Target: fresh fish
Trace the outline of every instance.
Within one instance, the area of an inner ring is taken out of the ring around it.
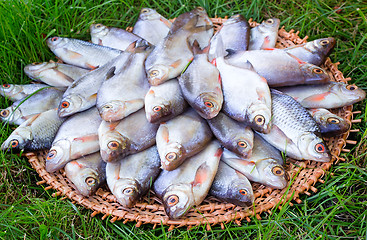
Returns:
[[[211,186],[217,171],[220,158],[223,150],[221,149],[220,144],[216,141],[212,141],[204,150],[188,159],[178,168],[172,171],[163,170],[154,183],[154,191],[162,200],[166,214],[173,220],[185,215],[194,205],[198,206],[205,198]]]
[[[255,72],[251,64],[251,63],[242,64],[242,67],[238,67],[228,64],[227,59],[222,57],[216,59],[216,63],[221,77],[224,100],[222,111],[235,120],[248,123],[249,126],[255,130],[266,133],[270,132],[271,118],[271,100],[269,87],[266,79]]]
[[[238,122],[227,116],[221,112],[214,118],[207,121],[212,131],[215,136],[221,143],[224,147],[237,154],[244,158],[251,156],[253,146],[253,142],[254,134],[251,128],[244,123]]]
[[[329,38],[325,38],[319,39],[309,42],[303,44],[297,45],[283,49],[289,54],[291,54],[296,57],[303,61],[319,66],[324,63],[326,59],[330,54],[334,47],[336,42],[334,38],[330,37]]]
[[[90,110],[75,114],[67,119],[60,127],[56,135],[51,148],[46,157],[46,170],[49,172],[54,172],[64,167],[67,162],[98,151],[99,150],[98,133],[97,134],[98,128],[102,120],[99,115],[98,110],[95,108],[88,109]]]
[[[23,85],[11,84],[4,84],[0,86],[0,94],[5,97],[11,100],[12,101],[17,101],[23,99],[33,93],[43,88],[49,87],[47,86],[49,85],[41,84],[27,84]]]
[[[200,116],[206,119],[210,119],[216,116],[222,108],[223,101],[223,97],[220,78],[218,69],[212,64],[208,60],[207,54],[209,47],[202,50],[200,48],[197,41],[195,41],[193,47],[194,59],[185,71],[178,79],[183,95],[188,102],[196,111]]]
[[[243,207],[248,206],[252,206],[255,198],[251,184],[246,176],[239,172],[235,170],[222,161],[220,161],[217,173],[214,180],[210,190],[209,194],[223,201],[227,202]]]
[[[250,34],[250,41],[249,45],[248,50],[257,50],[269,48],[274,48],[276,44],[280,22],[280,20],[276,18],[269,18],[261,23],[261,24],[251,29]]]
[[[186,109],[188,105],[183,96],[179,85],[177,79],[172,79],[157,86],[151,86],[148,92],[145,96],[145,107],[146,117],[149,122],[154,123],[158,123],[169,120],[182,113]]]
[[[108,162],[106,170],[107,176],[107,182],[108,186],[119,202],[122,206],[130,208],[134,206],[137,201],[148,192],[154,181],[160,173],[160,161],[156,146],[153,146],[145,150],[120,159],[116,162]]]
[[[54,138],[60,126],[64,121],[65,119],[59,117],[57,113],[57,109],[56,108],[34,115],[23,123],[17,128],[13,131],[6,141],[1,145],[1,149],[5,150],[9,149],[16,150],[35,151],[43,149],[49,149],[51,146]]]
[[[254,142],[254,146],[253,151],[251,157],[243,159],[226,149],[224,151],[221,160],[222,161],[227,164],[231,167],[245,175],[249,180],[260,183],[275,189],[282,189],[287,186],[288,176],[283,166],[283,160],[280,152],[260,137],[255,134]]]
[[[200,31],[193,33],[190,37],[189,35],[188,41],[191,47],[193,45],[195,41],[197,41],[199,45],[200,48],[203,49],[209,46],[211,38],[213,37],[214,31],[213,24],[206,11],[203,7],[196,7],[195,9],[190,12],[193,14],[197,14],[198,16],[198,20],[196,25],[197,27],[202,26],[206,28],[206,30],[204,31]]]
[[[144,62],[147,56],[152,50],[150,45],[144,40],[145,43],[140,47],[136,49],[134,53],[130,54],[122,68],[115,75],[104,81],[98,91],[96,105],[103,120],[106,121],[117,121],[144,107],[144,97],[149,88],[149,87],[144,66]]]
[[[198,13],[188,12],[190,13],[185,13],[177,17],[171,28],[169,33],[163,41],[159,43],[147,58],[145,65],[149,83],[154,86],[162,83],[181,74],[181,73],[193,58],[193,54],[188,40],[190,36],[197,32],[200,32],[212,29],[212,26],[197,26],[200,18]]]
[[[244,64],[248,61],[252,64],[256,72],[267,80],[270,87],[276,87],[303,84],[319,84],[329,82],[330,78],[324,69],[309,63],[304,62],[297,58],[280,49],[274,49],[270,50],[257,50],[234,53],[235,54],[230,53],[227,59],[229,64],[232,64],[236,66],[240,66]]]
[[[106,163],[102,159],[98,152],[80,158],[69,162],[65,166],[65,173],[67,177],[75,186],[78,192],[83,195],[88,197],[92,195],[106,179]]]
[[[141,40],[142,40],[142,38],[138,36],[123,29],[112,27],[108,27],[102,24],[98,23],[99,24],[92,24],[90,27],[91,39],[92,43],[124,51],[125,49],[129,47],[129,45],[136,41]]]
[[[92,107],[96,105],[97,94],[103,82],[112,77],[117,73],[115,72],[122,67],[130,54],[131,53],[125,52],[120,55],[114,59],[102,66],[88,73],[76,81],[71,85],[68,88],[65,92],[62,99],[59,104],[59,115],[63,117],[72,115],[72,114],[83,111]]]
[[[98,67],[102,66],[122,53],[122,51],[108,47],[95,44],[77,39],[58,37],[47,38],[47,44],[52,52],[65,63],[88,69],[95,69]]]
[[[200,117],[196,112],[191,109],[186,112],[164,123],[161,123],[157,132],[156,143],[161,160],[162,168],[169,171],[176,169],[187,158],[194,155],[200,151],[210,142],[212,135],[210,129],[205,120]]]
[[[101,155],[104,161],[109,162],[117,161],[119,159],[148,148],[155,144],[156,133],[159,125],[150,123],[146,120],[144,108],[138,111],[119,121],[110,123],[103,121],[98,130],[100,149]]]
[[[312,160],[322,162],[329,162],[331,158],[327,147],[321,137],[320,129],[316,122],[308,112],[295,100],[291,97],[278,91],[273,89],[272,92],[272,112],[273,116],[272,121],[273,125],[269,134],[260,134],[263,138],[279,150],[284,152],[289,157],[300,160]]]
[[[331,82],[326,84],[314,85],[296,86],[290,87],[276,88],[280,91],[292,97],[300,103],[303,107],[308,108],[337,108],[345,106],[350,105],[363,100],[366,96],[366,92],[358,87],[354,84],[350,85],[342,82]]]
[[[15,102],[9,107],[0,111],[0,119],[5,122],[12,124],[20,125],[33,115],[52,109],[57,108],[60,101],[64,92],[64,91],[51,87],[43,89],[33,95],[32,95],[21,100]]]
[[[71,65],[58,63],[52,61],[48,62],[38,63],[33,63],[25,66],[24,71],[28,77],[32,78],[31,79],[45,83],[51,86],[60,87],[67,87],[82,76],[89,72],[89,70],[75,66]]]
[[[146,40],[152,44],[155,45],[159,44],[167,35],[171,27],[172,23],[168,20],[159,14],[156,10],[149,8],[142,8],[140,12],[138,20],[135,24],[132,32]]]
[[[248,22],[242,15],[236,14],[238,15],[234,15],[224,22],[221,27],[212,38],[210,42],[209,59],[210,62],[217,57],[224,57],[224,54],[218,55],[216,54],[217,52],[218,39],[221,38],[223,42],[224,49],[230,49],[234,51],[247,51],[249,44],[250,31],[250,27]]]
[[[308,109],[308,111],[316,121],[318,123],[322,135],[327,137],[331,137],[344,133],[348,131],[350,127],[350,124],[345,120],[337,115],[332,113],[326,109],[320,108],[316,109]]]

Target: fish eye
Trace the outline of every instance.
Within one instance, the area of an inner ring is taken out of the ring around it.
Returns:
[[[285,173],[284,169],[282,169],[284,168],[280,166],[276,166],[272,168],[272,173],[277,176],[283,176]]]
[[[55,150],[51,150],[47,155],[46,160],[50,160],[54,158],[57,154],[57,151]]]
[[[156,112],[160,112],[162,109],[162,107],[160,106],[155,106],[154,108],[153,106],[153,111]]]
[[[155,70],[151,71],[149,75],[152,77],[154,77],[159,75],[159,71],[158,70]]]
[[[240,189],[239,192],[240,194],[245,196],[248,195],[248,191],[245,189]]]
[[[19,145],[19,141],[15,139],[11,140],[10,144],[11,148],[15,148]]]
[[[322,74],[323,72],[323,70],[319,68],[314,68],[312,71],[317,74]]]
[[[168,197],[167,202],[168,206],[171,207],[176,205],[179,201],[179,197],[176,195],[172,195]]]
[[[265,118],[261,115],[256,115],[254,119],[255,123],[255,124],[260,126],[264,124],[265,122]]]
[[[6,89],[10,88],[10,84],[3,84],[2,87]]]
[[[177,159],[177,154],[173,152],[168,153],[165,157],[168,161],[172,161],[176,159]]]
[[[327,119],[327,122],[333,124],[339,124],[340,122],[340,120],[334,117],[331,117]]]
[[[123,191],[123,194],[128,195],[133,195],[135,191],[134,190],[132,187],[127,187],[129,188],[125,188]]]
[[[213,103],[209,101],[205,101],[204,104],[205,106],[209,108],[213,108],[214,106],[214,104]]]
[[[61,108],[68,108],[70,105],[71,104],[67,101],[63,101],[61,104]]]
[[[119,148],[120,144],[116,141],[110,141],[107,145],[107,147],[111,150],[115,150]]]
[[[144,9],[141,10],[141,13],[145,13],[149,12],[149,10],[144,8]]]
[[[247,147],[247,143],[244,141],[239,141],[237,144],[238,146],[242,148],[246,148]]]
[[[0,112],[0,116],[4,118],[9,116],[10,111],[7,109],[5,109]]]
[[[96,183],[96,179],[92,177],[88,177],[85,179],[85,183],[89,186],[94,186]]]
[[[315,148],[316,152],[321,153],[325,152],[326,148],[324,144],[323,143],[319,143],[315,145]]]
[[[323,46],[327,45],[328,43],[329,45],[329,40],[324,40],[320,41],[320,44]]]
[[[357,89],[358,87],[357,86],[353,84],[354,85],[347,85],[346,87],[347,89],[352,91]]]
[[[52,42],[56,42],[59,38],[60,37],[55,37],[51,38],[51,40]]]
[[[97,24],[96,23],[95,28],[99,28],[103,26],[102,24]]]
[[[274,22],[274,20],[272,19],[267,19],[266,22],[268,24],[273,24]]]

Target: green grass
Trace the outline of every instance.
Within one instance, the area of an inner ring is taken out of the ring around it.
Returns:
[[[273,215],[263,214],[261,221],[255,218],[249,223],[243,221],[241,227],[233,223],[225,224],[224,229],[217,225],[207,232],[205,226],[196,227],[188,231],[184,228],[168,231],[168,227],[159,227],[152,229],[152,225],[146,225],[136,228],[134,223],[110,222],[108,218],[102,221],[100,216],[90,217],[91,211],[74,205],[69,200],[63,201],[51,196],[53,190],[44,191],[43,186],[35,185],[40,179],[30,166],[26,159],[15,154],[0,154],[0,239],[113,239],[117,238],[130,239],[316,239],[367,239],[367,172],[366,154],[367,144],[366,119],[366,101],[354,105],[354,109],[363,112],[357,115],[363,122],[354,125],[360,132],[350,134],[350,138],[359,142],[356,146],[347,145],[352,151],[342,156],[348,160],[334,166],[331,171],[334,175],[325,175],[325,184],[317,184],[318,192],[310,196],[302,195],[302,204],[286,205],[280,210],[274,210]],[[136,20],[140,7],[152,7],[168,18],[173,18],[196,6],[190,1],[185,0],[171,1],[137,1],[127,0],[123,1],[47,0],[21,1],[0,1],[0,75],[1,83],[30,83],[22,69],[26,64],[56,59],[45,44],[45,37],[58,35],[88,40],[90,23],[97,22],[116,27],[132,26]],[[221,17],[240,14],[258,21],[271,17],[279,17],[286,30],[297,29],[301,37],[308,35],[310,40],[322,37],[334,36],[337,40],[336,47],[331,56],[332,62],[340,62],[339,69],[362,89],[367,90],[367,5],[366,1],[306,0],[292,2],[279,0],[263,1],[231,1],[219,0],[211,1],[199,0],[196,4],[205,7],[211,17]],[[0,140],[4,141],[14,127],[2,124]],[[8,100],[0,97],[0,108],[4,108],[12,103]]]

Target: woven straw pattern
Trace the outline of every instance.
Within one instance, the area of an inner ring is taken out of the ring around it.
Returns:
[[[250,217],[254,216],[261,220],[260,214],[264,212],[270,213],[280,207],[287,201],[292,206],[292,202],[301,203],[300,196],[302,194],[310,195],[318,190],[313,186],[318,182],[325,182],[321,179],[334,163],[346,160],[339,157],[341,152],[349,152],[350,150],[343,148],[348,144],[356,144],[355,141],[347,140],[350,132],[357,132],[356,128],[336,137],[325,139],[332,155],[332,161],[328,163],[320,163],[312,161],[296,161],[292,159],[287,160],[286,168],[291,179],[288,188],[281,190],[275,190],[253,182],[253,186],[255,197],[255,202],[253,207],[239,207],[228,203],[224,203],[213,197],[208,196],[201,205],[191,209],[184,218],[176,220],[170,220],[166,215],[160,200],[155,195],[153,191],[151,191],[131,209],[124,208],[118,203],[106,186],[99,189],[94,196],[87,198],[79,194],[73,185],[66,177],[63,170],[53,173],[48,173],[45,169],[45,157],[47,152],[28,153],[25,155],[29,158],[29,162],[43,180],[36,184],[49,184],[44,190],[55,189],[54,196],[63,196],[63,199],[69,198],[75,203],[77,203],[93,211],[91,215],[103,214],[102,219],[111,216],[110,221],[123,220],[124,222],[135,221],[137,227],[149,223],[153,224],[153,228],[161,224],[166,225],[170,225],[170,230],[176,227],[186,226],[189,228],[205,223],[208,229],[212,225],[220,224],[223,228],[225,223],[232,221],[240,225],[242,220],[250,221]],[[298,32],[291,31],[287,32],[284,27],[279,30],[279,33],[276,48],[282,48],[306,42],[307,37],[302,39],[298,36]],[[346,82],[351,79],[344,78],[342,73],[337,69],[338,63],[334,63],[328,58],[326,62],[322,67],[327,71],[333,81],[339,81]],[[352,106],[347,106],[342,108],[333,110],[333,112],[347,120],[351,124],[359,121],[353,120],[353,114],[358,112],[352,112]],[[220,26],[227,19],[216,18],[212,19],[216,31]],[[253,27],[259,24],[250,20],[250,26]]]

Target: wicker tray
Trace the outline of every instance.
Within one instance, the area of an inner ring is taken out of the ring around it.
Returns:
[[[291,178],[288,188],[281,190],[274,190],[268,187],[255,183],[253,185],[255,200],[253,207],[239,207],[232,204],[222,202],[210,196],[205,199],[201,205],[191,209],[184,218],[176,220],[171,220],[166,216],[162,203],[155,195],[153,191],[151,191],[131,209],[123,208],[111,193],[106,186],[99,188],[95,195],[88,198],[81,195],[76,191],[74,186],[66,177],[63,170],[53,173],[48,173],[45,169],[45,157],[47,152],[28,153],[26,154],[32,166],[43,180],[37,183],[38,185],[46,183],[50,186],[44,187],[47,191],[52,188],[57,191],[52,196],[63,196],[62,200],[68,198],[75,202],[93,211],[91,215],[103,214],[102,219],[111,216],[110,222],[118,220],[124,220],[124,223],[131,221],[136,221],[137,228],[143,224],[152,223],[154,228],[158,225],[170,225],[170,230],[176,227],[186,226],[190,228],[197,225],[206,224],[209,229],[211,225],[219,224],[224,228],[224,224],[233,221],[239,225],[243,219],[250,221],[250,217],[254,217],[261,219],[260,215],[264,212],[271,214],[271,211],[281,208],[284,203],[288,202],[292,206],[292,202],[301,203],[300,196],[302,194],[310,195],[318,190],[313,186],[318,182],[324,183],[322,178],[332,165],[345,160],[339,157],[341,152],[349,152],[350,150],[343,148],[348,144],[356,144],[356,142],[351,140],[347,140],[350,132],[357,132],[359,129],[355,129],[336,137],[325,139],[332,155],[332,160],[328,163],[320,163],[312,161],[296,161],[292,159],[287,159],[286,164],[286,168]],[[298,36],[298,32],[291,31],[286,32],[283,26],[279,31],[276,48],[282,48],[306,42],[307,37],[302,39]],[[328,58],[326,62],[322,67],[327,71],[333,81],[337,81],[346,82],[350,80],[343,77],[343,74],[337,69],[338,63],[334,63]],[[353,122],[360,122],[357,120],[353,120],[353,114],[358,112],[352,112],[352,106],[347,106],[342,108],[333,110],[333,112],[347,120],[351,126]],[[214,18],[212,19],[216,31],[226,19]],[[251,28],[259,24],[250,20]]]

